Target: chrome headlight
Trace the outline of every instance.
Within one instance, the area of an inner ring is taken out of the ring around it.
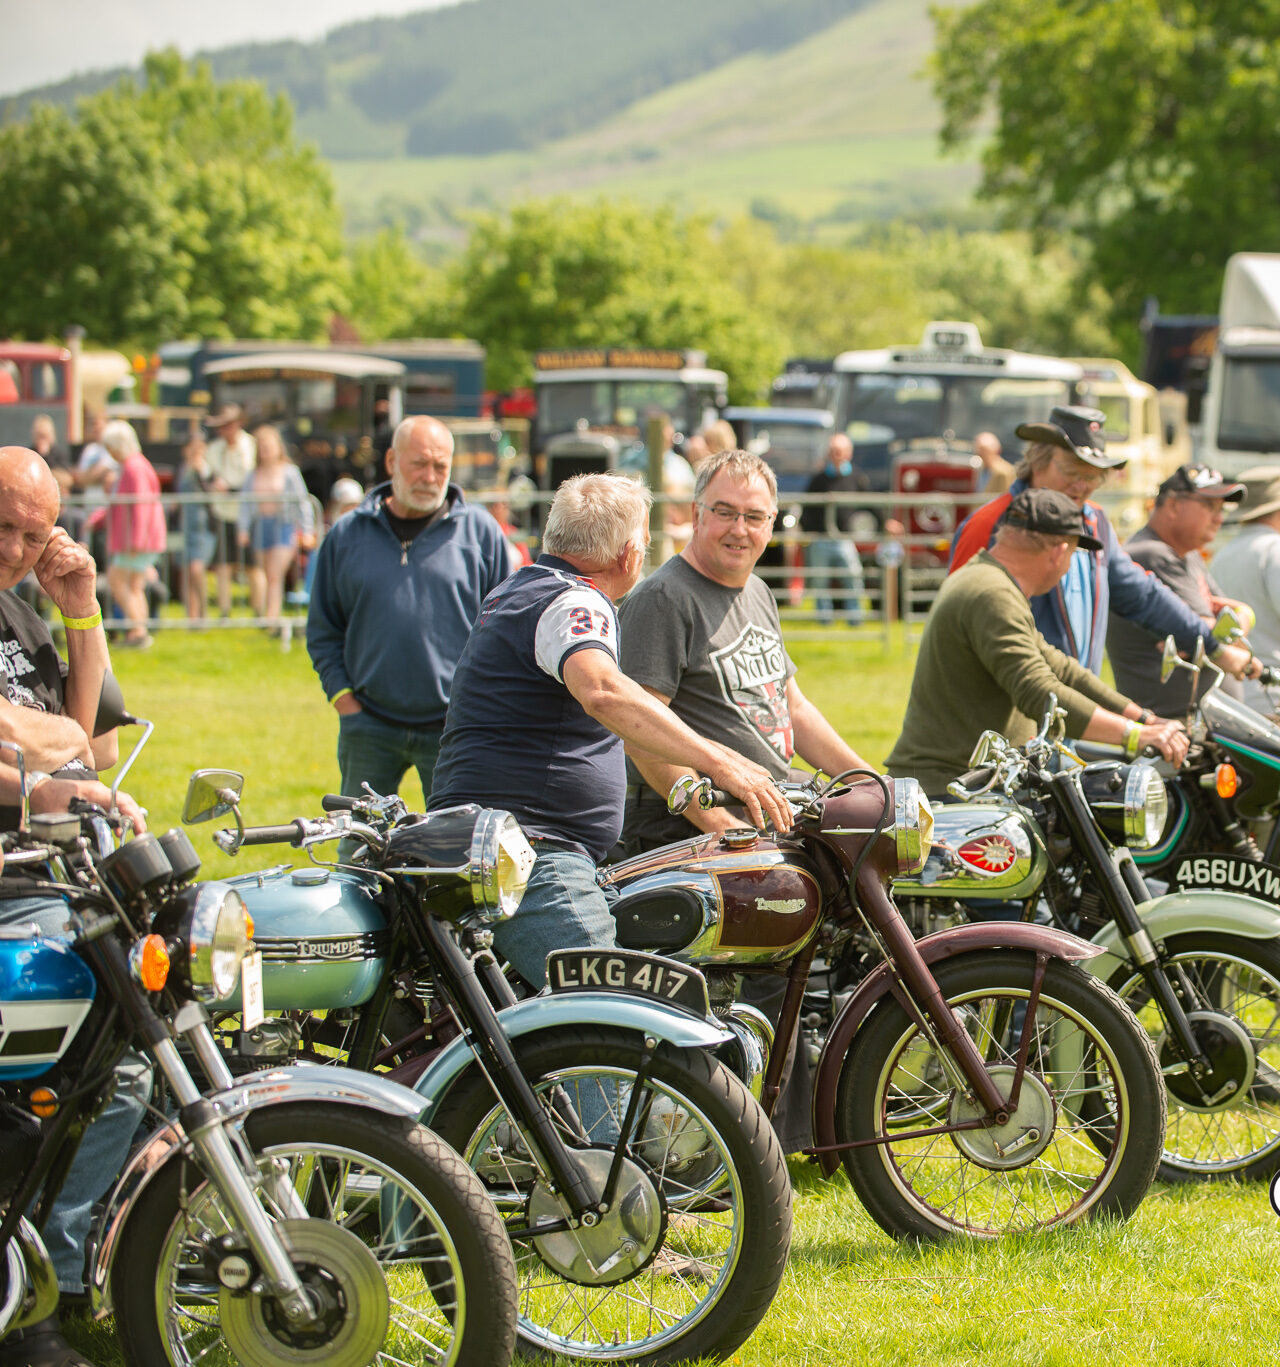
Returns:
[[[1124,823],[1126,842],[1131,848],[1146,849],[1158,844],[1166,824],[1168,812],[1167,791],[1162,777],[1152,765],[1136,762],[1130,769],[1124,788]]]
[[[907,876],[919,873],[928,857],[932,845],[933,813],[928,799],[920,789],[918,781],[912,778],[894,778],[895,799],[894,828],[899,876]]]
[[[238,891],[226,883],[214,881],[182,889],[154,918],[152,929],[166,937],[172,960],[170,983],[181,982],[195,999],[208,1004],[222,1002],[233,996],[240,984],[241,962],[250,947],[251,925],[245,904]]]
[[[524,893],[536,856],[515,818],[508,812],[487,809],[476,824],[471,844],[470,861],[470,879],[473,898],[477,907],[494,915],[494,919],[509,917],[515,912]]]

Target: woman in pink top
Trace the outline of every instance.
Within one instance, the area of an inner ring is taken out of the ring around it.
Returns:
[[[130,623],[123,645],[143,649],[153,642],[144,625],[148,614],[145,585],[166,545],[167,527],[159,496],[159,480],[153,467],[141,450],[136,433],[125,420],[110,421],[102,435],[102,443],[120,467],[107,516],[108,583],[113,599]]]

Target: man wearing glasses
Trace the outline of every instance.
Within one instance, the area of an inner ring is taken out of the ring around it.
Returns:
[[[770,588],[752,571],[770,540],[777,510],[775,473],[761,458],[740,450],[727,450],[709,458],[699,468],[694,494],[693,527],[689,544],[636,587],[620,606],[621,668],[697,733],[755,761],[779,779],[786,777],[794,754],[830,774],[868,766],[802,693],[783,643],[777,606]],[[666,810],[666,794],[687,767],[669,764],[628,743],[628,790],[622,842],[633,853],[694,835],[696,830],[719,831],[745,825],[741,812],[719,809],[673,816]],[[809,1143],[807,1077],[801,1085],[785,1088],[773,1121],[786,1151],[795,1151]],[[753,1003],[769,1011],[779,1003],[757,995]]]
[[[1180,650],[1190,652],[1199,637],[1224,671],[1239,679],[1262,668],[1243,647],[1221,645],[1211,636],[1211,626],[1162,581],[1139,566],[1121,546],[1103,509],[1087,499],[1124,460],[1107,456],[1102,429],[1106,417],[1101,411],[1082,407],[1054,407],[1047,422],[1021,424],[1015,432],[1029,443],[1010,491],[975,511],[960,525],[953,543],[950,573],[990,545],[1013,497],[1026,488],[1048,488],[1067,495],[1082,509],[1085,533],[1102,544],[1100,551],[1078,550],[1058,587],[1031,599],[1035,625],[1046,640],[1096,674],[1100,672],[1109,619],[1119,620],[1160,640],[1172,633]]]
[[[1219,472],[1204,466],[1183,465],[1161,484],[1148,522],[1127,541],[1124,548],[1135,561],[1163,582],[1205,622],[1211,623],[1222,607],[1244,608],[1237,600],[1225,598],[1217,583],[1210,576],[1200,552],[1212,543],[1222,526],[1226,503],[1238,504],[1245,492],[1244,484],[1227,482]],[[1144,706],[1167,716],[1185,716],[1191,705],[1191,677],[1179,670],[1163,685],[1160,680],[1162,640],[1112,614],[1106,642],[1118,689]],[[1232,696],[1243,697],[1243,687],[1232,679],[1223,685]],[[1212,678],[1203,676],[1201,693],[1211,685]]]

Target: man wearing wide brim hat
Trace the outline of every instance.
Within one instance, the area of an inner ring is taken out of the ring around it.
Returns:
[[[238,404],[223,404],[205,417],[205,426],[216,434],[206,450],[206,462],[216,491],[238,495],[256,464],[256,440],[244,427],[244,413]],[[214,501],[210,506],[210,525],[215,537],[214,551],[210,564],[215,573],[219,612],[222,617],[230,616],[232,573],[239,560],[238,523],[240,504],[238,496]]]
[[[1211,635],[1211,628],[1156,577],[1147,573],[1123,550],[1104,510],[1087,499],[1124,460],[1107,454],[1104,433],[1105,414],[1094,408],[1055,406],[1046,422],[1024,423],[1015,430],[1028,444],[1011,490],[976,511],[960,525],[952,545],[952,573],[991,541],[1013,498],[1027,488],[1046,488],[1065,494],[1081,509],[1087,533],[1102,544],[1099,551],[1077,549],[1064,577],[1051,591],[1032,598],[1035,624],[1048,642],[1080,662],[1095,675],[1100,671],[1110,612],[1162,639],[1172,634],[1180,650],[1192,651],[1198,638],[1226,671],[1236,677],[1261,668],[1244,648],[1220,645]]]
[[[1209,466],[1188,464],[1178,467],[1160,484],[1148,522],[1126,541],[1124,548],[1136,563],[1160,579],[1203,620],[1210,623],[1224,606],[1243,606],[1226,598],[1219,584],[1208,573],[1202,553],[1220,532],[1226,510],[1242,501],[1246,486],[1230,481]],[[1179,670],[1166,683],[1161,681],[1162,640],[1112,613],[1106,642],[1118,689],[1147,707],[1171,716],[1183,716],[1192,706],[1192,677]],[[1243,697],[1242,684],[1229,679],[1224,686],[1236,698]],[[1212,675],[1201,676],[1200,694],[1212,684]]]
[[[1209,569],[1225,593],[1247,604],[1257,621],[1247,633],[1256,653],[1269,665],[1280,666],[1280,464],[1248,468],[1239,477],[1247,492],[1230,521],[1239,525],[1239,531],[1215,554]],[[1275,699],[1254,681],[1245,683],[1244,702],[1261,713],[1270,714],[1275,710]]]

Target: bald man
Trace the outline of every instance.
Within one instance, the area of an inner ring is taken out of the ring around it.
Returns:
[[[60,505],[59,484],[38,452],[22,447],[0,447],[0,737],[23,746],[26,792],[34,811],[65,811],[72,796],[107,805],[110,797],[94,771],[117,761],[116,732],[92,736],[103,676],[110,663],[95,593],[96,572],[92,557],[55,523]],[[151,1083],[142,1061],[131,1054],[118,1066],[116,1093],[100,1117],[89,1127],[42,1233],[62,1291],[82,1296],[86,1238],[93,1204],[105,1194],[122,1167]],[[0,906],[0,925],[35,924],[48,935],[63,932],[71,916],[66,904],[33,881],[7,871]],[[0,1346],[0,1364],[78,1366],[89,1362],[65,1345],[55,1316],[28,1329]],[[10,591],[33,569],[39,586],[61,613],[66,630],[68,661],[61,662],[45,622]],[[9,752],[0,752],[0,827],[15,828],[20,812],[19,777]],[[145,829],[139,809],[122,793],[119,806],[138,831]]]
[[[415,767],[428,797],[455,668],[485,596],[506,577],[510,567],[501,528],[483,507],[466,504],[461,488],[450,482],[453,442],[451,431],[435,418],[420,416],[406,419],[397,427],[386,461],[389,481],[374,488],[353,512],[336,523],[320,546],[309,608],[306,644],[325,694],[339,716],[338,754],[343,795],[358,796],[365,781],[383,796],[396,792],[407,769]]]

